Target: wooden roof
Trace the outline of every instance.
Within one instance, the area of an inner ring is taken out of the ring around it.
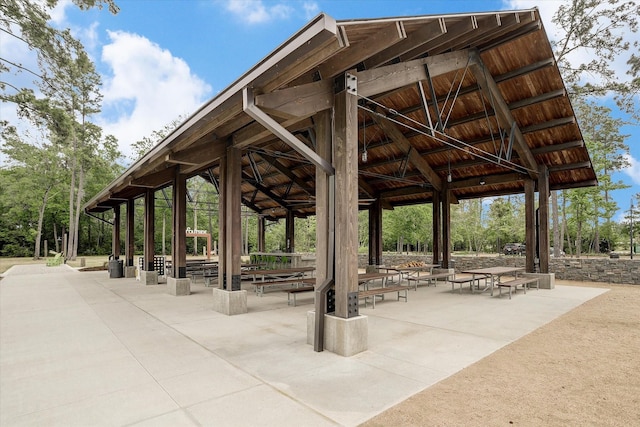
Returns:
[[[597,185],[596,176],[537,9],[526,10],[337,21],[322,13],[193,115],[86,205],[86,211],[100,212],[143,194],[148,189],[170,186],[177,167],[188,176],[200,175],[216,184],[220,157],[229,143],[243,149],[242,203],[258,212],[275,218],[284,216],[289,208],[298,216],[314,215],[315,165],[246,112],[246,87],[256,96],[254,102],[300,142],[313,151],[315,130],[312,113],[329,105],[328,97],[309,95],[308,90],[339,91],[346,71],[358,76],[358,126],[360,199],[362,207],[379,197],[385,207],[430,202],[434,188],[450,187],[454,200],[520,193],[524,192],[524,179],[533,178],[547,166],[551,190]],[[280,93],[287,104],[274,107]]]

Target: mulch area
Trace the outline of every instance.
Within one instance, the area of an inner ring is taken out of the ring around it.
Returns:
[[[609,288],[608,292],[591,300],[489,356],[373,418],[362,425],[367,427],[380,426],[463,426],[515,425],[574,426],[590,425],[605,426],[640,425],[640,286],[585,283],[574,283],[576,285]]]

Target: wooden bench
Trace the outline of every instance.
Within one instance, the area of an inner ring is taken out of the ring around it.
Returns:
[[[293,305],[295,308],[296,304],[296,298],[297,294],[301,293],[314,291],[315,287],[313,286],[303,286],[301,287],[285,289],[284,288],[283,292],[286,292],[288,297],[288,305],[291,305],[291,297],[293,294]]]
[[[271,279],[283,278],[298,277],[298,276],[302,277],[306,273],[315,271],[315,267],[299,267],[295,268],[275,269],[246,270],[242,272],[242,277],[251,279],[256,283],[258,276],[261,276],[263,281]]]
[[[442,273],[438,273],[421,276],[413,277],[407,277],[407,281],[411,284],[410,285],[415,287],[415,290],[417,290],[418,285],[424,282],[429,285],[433,282],[435,287],[438,279],[445,279],[446,282],[451,277],[456,275],[453,273],[448,273],[444,272]]]
[[[512,290],[517,293],[517,287],[522,286],[524,292],[526,295],[526,289],[530,283],[536,282],[537,289],[539,289],[539,278],[532,278],[526,277],[524,278],[519,278],[505,282],[502,282],[495,285],[499,287],[499,296],[501,296],[501,291],[503,287],[509,287],[509,299],[511,299]]]
[[[478,282],[478,286],[481,279],[483,278],[479,277],[474,278],[472,277],[464,277],[462,278],[451,278],[447,280],[451,283],[452,288],[452,292],[454,292],[454,290],[455,284],[459,284],[459,289],[460,295],[462,292],[462,285],[466,283],[470,283],[470,288],[472,289],[474,282]]]
[[[382,296],[382,299],[384,299],[384,294],[388,293],[397,292],[397,299],[404,298],[405,302],[407,302],[407,291],[411,288],[408,286],[392,286],[388,287],[383,287],[371,288],[367,290],[361,291],[358,292],[358,298],[360,299],[365,298],[365,306],[366,308],[367,298],[372,297],[373,301],[373,307],[375,310],[375,302],[376,296]],[[401,295],[401,292],[404,292],[404,296]]]
[[[297,277],[298,278],[283,279],[279,280],[261,281],[251,282],[255,287],[255,291],[258,296],[264,296],[264,288],[268,286],[289,285],[298,285],[297,287],[301,287],[299,285],[315,285],[317,279],[313,278]],[[296,289],[295,287],[290,289]]]

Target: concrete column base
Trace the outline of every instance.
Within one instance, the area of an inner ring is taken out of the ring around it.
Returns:
[[[140,280],[142,284],[147,285],[157,285],[158,283],[158,273],[155,271],[149,271],[141,270],[140,273]]]
[[[177,279],[172,277],[167,277],[167,285],[168,293],[175,296],[179,296],[190,295],[190,287],[191,279],[187,278],[181,278]]]
[[[136,276],[136,267],[134,266],[125,266],[124,269],[124,277],[127,278],[135,278]]]
[[[522,277],[535,277],[539,279],[539,285],[540,289],[555,289],[555,273],[522,273]]]
[[[347,319],[325,314],[324,326],[325,330],[324,337],[324,349],[339,355],[348,357],[359,353],[368,349],[368,317],[363,315]],[[307,344],[314,345],[315,327],[315,311],[309,311],[307,314]]]
[[[218,288],[213,288],[213,310],[222,314],[231,315],[244,314],[248,312],[247,305],[247,290],[233,291],[229,291]]]

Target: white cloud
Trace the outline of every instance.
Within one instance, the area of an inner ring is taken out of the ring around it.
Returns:
[[[190,115],[210,96],[211,87],[197,76],[193,74],[184,60],[173,56],[170,52],[145,38],[136,34],[117,31],[108,33],[111,42],[103,47],[102,60],[112,71],[112,76],[105,76],[103,110],[100,124],[106,134],[113,134],[118,139],[121,150],[126,157],[131,154],[130,145],[164,126],[181,115]]]
[[[290,6],[283,2],[274,4],[270,6],[266,6],[264,0],[227,0],[225,5],[226,9],[238,17],[251,24],[268,22],[277,19],[284,19],[291,15],[293,10]]]
[[[626,155],[626,160],[629,162],[630,166],[624,169],[623,168],[623,172],[629,176],[634,183],[640,185],[640,160],[636,159],[630,155]]]
[[[314,1],[305,1],[303,5],[303,7],[305,14],[305,18],[309,20],[313,18],[319,14],[320,10],[319,5]]]

